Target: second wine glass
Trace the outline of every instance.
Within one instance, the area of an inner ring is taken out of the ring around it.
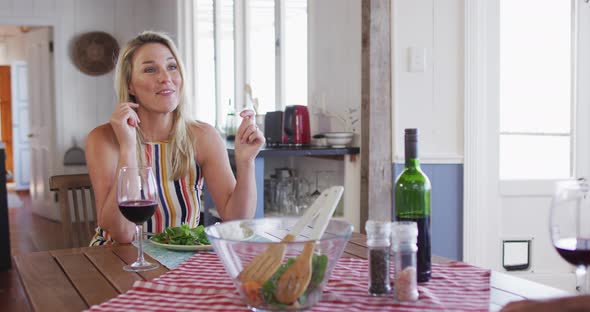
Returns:
[[[143,223],[150,219],[157,207],[158,201],[155,179],[151,167],[140,167],[136,168],[130,167],[122,167],[119,172],[118,176],[117,191],[117,202],[120,210],[124,217],[135,224],[138,249],[138,259],[133,263],[122,268],[126,271],[138,272],[156,269],[159,265],[154,263],[150,263],[144,259],[142,244],[143,230]]]
[[[588,182],[584,179],[578,180],[569,180],[557,182],[551,205],[550,218],[550,233],[553,244],[560,256],[569,263],[576,266],[577,285],[576,288],[580,294],[589,294],[587,270],[590,260],[590,221],[590,206],[589,187]]]

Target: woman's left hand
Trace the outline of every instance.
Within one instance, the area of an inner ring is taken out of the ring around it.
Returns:
[[[240,115],[243,119],[237,131],[234,144],[235,148],[235,152],[236,162],[247,161],[245,162],[253,161],[261,147],[266,142],[263,133],[258,128],[255,122],[255,113],[251,110],[245,110],[240,113]]]

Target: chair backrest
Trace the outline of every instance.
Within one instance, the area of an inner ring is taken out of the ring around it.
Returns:
[[[58,205],[60,210],[64,241],[65,247],[71,248],[88,246],[93,234],[96,223],[96,212],[94,196],[90,179],[89,174],[73,174],[71,175],[56,175],[50,177],[50,190],[57,192]]]

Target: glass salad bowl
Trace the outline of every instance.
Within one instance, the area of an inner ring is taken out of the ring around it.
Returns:
[[[310,308],[320,300],[325,286],[352,233],[353,226],[346,221],[330,220],[321,238],[317,240],[310,239],[311,228],[307,227],[293,241],[281,242],[296,222],[298,218],[280,217],[249,220],[241,220],[219,223],[206,228],[205,232],[213,247],[237,289],[243,302],[252,310],[265,311],[303,310]],[[299,292],[287,287],[287,278],[280,279],[282,275],[296,277]],[[310,257],[301,256],[305,246],[314,250]],[[306,270],[308,278],[297,279],[305,275]]]

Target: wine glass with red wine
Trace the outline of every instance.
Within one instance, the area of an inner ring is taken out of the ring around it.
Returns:
[[[119,170],[117,188],[117,202],[120,210],[125,218],[134,223],[136,228],[136,237],[138,245],[138,259],[133,263],[124,267],[124,271],[139,272],[152,270],[157,268],[158,264],[147,262],[144,258],[142,246],[143,229],[142,225],[153,215],[157,207],[158,203],[157,193],[155,179],[151,167],[141,167],[137,168],[129,167],[123,167]]]
[[[550,233],[553,245],[562,258],[576,267],[577,284],[576,288],[579,294],[589,294],[587,275],[587,270],[590,263],[590,188],[588,183],[585,179],[571,180],[561,181],[557,182],[551,205],[550,220]]]

